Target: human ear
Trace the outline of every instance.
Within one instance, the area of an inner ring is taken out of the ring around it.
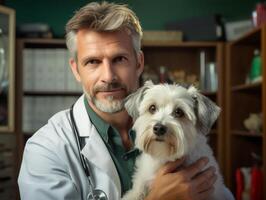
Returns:
[[[69,61],[70,66],[73,74],[75,78],[78,82],[81,82],[81,78],[78,70],[78,65],[74,58],[70,58]]]
[[[139,78],[142,73],[144,69],[144,55],[142,51],[140,51],[137,56],[137,63],[138,61],[137,66],[137,75]]]

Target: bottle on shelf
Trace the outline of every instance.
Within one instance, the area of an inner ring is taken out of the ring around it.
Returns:
[[[253,83],[262,81],[262,63],[260,53],[261,52],[257,49],[255,49],[254,52],[254,54],[252,59],[250,71],[248,77],[248,83]]]

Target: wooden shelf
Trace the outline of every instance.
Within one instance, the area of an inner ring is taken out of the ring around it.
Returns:
[[[265,124],[266,126],[266,118],[262,118],[262,125],[263,125],[261,133],[252,133],[245,129],[242,122],[252,113],[262,113],[265,117],[266,113],[266,86],[265,82],[266,74],[266,42],[266,25],[262,26],[254,29],[237,40],[228,43],[226,51],[226,91],[226,123],[226,144],[228,145],[226,151],[226,174],[225,179],[227,184],[233,192],[236,191],[236,185],[235,173],[237,169],[241,167],[252,166],[252,159],[249,155],[254,152],[259,155],[261,155],[264,163],[266,162],[266,145],[265,141],[266,131]],[[261,53],[262,67],[262,81],[260,82],[249,84],[245,84],[246,76],[250,71],[250,67],[254,54],[255,49],[259,49]],[[261,169],[263,174],[266,174],[266,165],[263,165]],[[266,186],[264,183],[263,194],[266,199]],[[263,182],[266,182],[266,176],[264,175]]]
[[[259,82],[258,83],[248,84],[244,84],[235,86],[234,85],[231,89],[232,92],[243,91],[257,91],[261,90],[262,84],[263,83]]]
[[[57,38],[59,39],[51,38],[17,38],[17,40],[22,40],[25,42],[23,43],[32,44],[36,44],[40,45],[45,44],[60,44],[64,45],[65,43],[65,39]]]
[[[24,95],[27,96],[81,96],[82,94],[82,92],[73,92],[75,91],[71,92],[59,91],[58,92],[54,91],[24,91]]]
[[[19,38],[17,39],[18,43],[23,43],[24,47],[27,48],[66,48],[66,44],[65,39],[61,39],[37,38],[23,38],[19,39]]]
[[[147,41],[142,41],[142,47],[190,47],[201,48],[212,47],[216,47],[218,43],[216,42],[192,42],[174,41],[151,41],[153,42]],[[222,44],[221,41],[220,44]]]
[[[262,134],[251,133],[251,132],[239,130],[233,130],[231,131],[232,135],[242,136],[249,137],[255,137],[262,138]]]

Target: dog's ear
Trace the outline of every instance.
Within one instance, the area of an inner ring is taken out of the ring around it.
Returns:
[[[140,88],[135,92],[129,95],[125,100],[125,108],[130,116],[132,117],[134,121],[139,115],[139,113],[138,108],[144,96],[145,91],[150,88],[154,85],[152,81],[150,80],[148,81],[146,81],[143,87]]]
[[[200,132],[204,134],[208,134],[212,126],[217,119],[220,113],[221,109],[211,100],[205,96],[199,93],[197,89],[193,86],[188,87],[188,91],[193,98],[195,102],[195,111],[197,118],[197,127]]]

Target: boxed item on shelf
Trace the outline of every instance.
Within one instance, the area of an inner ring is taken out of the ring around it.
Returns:
[[[22,127],[24,132],[31,134],[47,123],[48,119],[56,113],[62,110],[67,109],[76,101],[78,97],[64,97],[66,96],[58,97],[53,97],[53,98],[45,96],[35,97],[26,96],[23,100],[23,125]]]
[[[227,22],[225,24],[225,29],[226,37],[227,41],[231,41],[235,40],[239,38],[245,34],[253,29],[253,27],[254,27],[251,19],[246,19],[248,20],[243,20]]]
[[[142,41],[149,42],[163,41],[167,42],[171,41],[174,42],[178,42],[182,41],[183,35],[181,31],[144,31]]]
[[[77,82],[74,77],[72,73],[68,62],[69,56],[67,49],[59,48],[52,49],[48,48],[28,48],[23,50],[23,67],[24,65],[23,72],[23,76],[24,82],[23,89],[27,91],[70,91],[72,92],[77,91],[81,92],[82,90],[81,86]]]

